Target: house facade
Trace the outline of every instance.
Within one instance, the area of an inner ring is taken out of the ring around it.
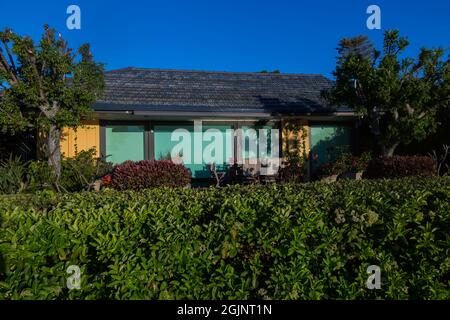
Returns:
[[[321,75],[198,71],[127,68],[105,72],[105,95],[93,105],[94,118],[75,131],[71,129],[65,130],[61,141],[62,154],[69,157],[75,156],[77,152],[94,147],[99,155],[114,163],[120,163],[127,160],[168,159],[183,136],[193,142],[180,153],[180,157],[198,160],[182,160],[192,173],[193,179],[211,178],[206,161],[200,156],[209,145],[208,141],[217,140],[218,136],[213,134],[205,140],[197,140],[196,131],[223,133],[223,141],[218,145],[222,155],[216,163],[218,167],[224,168],[240,159],[244,159],[244,166],[251,166],[254,150],[261,151],[261,146],[256,141],[256,150],[245,139],[255,135],[258,141],[267,140],[271,146],[276,138],[279,147],[265,150],[273,156],[286,160],[292,154],[306,154],[311,160],[308,168],[314,171],[314,166],[326,162],[330,147],[349,146],[353,148],[357,147],[357,116],[349,108],[329,106],[321,97],[321,91],[332,87],[332,81]],[[238,131],[243,134],[244,140],[239,140],[239,135],[227,133]],[[174,132],[180,133],[176,139]],[[259,170],[257,162],[255,169]]]

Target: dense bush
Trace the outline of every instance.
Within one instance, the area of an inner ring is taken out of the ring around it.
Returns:
[[[96,151],[94,148],[89,150],[79,152],[76,157],[70,158],[64,158],[62,162],[62,172],[60,181],[65,190],[70,192],[83,190],[84,189],[91,189],[96,179],[98,179],[111,172],[113,167],[112,163],[107,162],[95,156]]]
[[[26,190],[32,192],[46,189],[53,189],[55,181],[56,180],[53,172],[47,161],[36,160],[28,162],[27,175],[27,180],[26,182],[27,186]]]
[[[436,164],[434,159],[428,156],[393,156],[391,157],[383,157],[377,158],[371,161],[365,173],[365,177],[372,178],[398,178],[412,176],[420,176],[424,177],[436,175]]]
[[[0,161],[0,194],[5,193],[14,193],[21,192],[25,187],[24,181],[26,173],[26,165],[21,161],[20,157],[15,156],[15,157],[11,154],[6,160]]]
[[[282,164],[278,171],[277,178],[278,183],[298,183],[306,181],[307,165],[307,154],[290,153],[285,161],[282,161]]]
[[[56,179],[50,166],[47,161],[43,161],[37,160],[25,162],[11,156],[8,160],[0,162],[0,193],[34,192],[39,190],[54,189],[56,185]],[[92,189],[95,180],[100,178],[112,171],[112,164],[95,157],[95,148],[90,150],[82,151],[72,158],[68,158],[64,157],[61,162],[62,167],[60,179],[58,183],[61,190],[71,192]]]
[[[112,175],[111,186],[116,189],[123,190],[138,190],[148,188],[161,186],[174,187],[183,187],[190,183],[191,177],[190,172],[181,164],[176,164],[169,160],[143,160],[139,162],[127,161],[114,167]]]
[[[305,179],[305,168],[302,164],[298,163],[289,163],[281,167],[278,172],[277,181],[283,183],[294,183],[303,182]]]
[[[139,192],[106,190],[99,193],[86,192],[60,195],[48,191],[37,196],[21,195],[0,197],[0,210],[3,223],[0,229],[0,250],[6,265],[0,280],[0,299],[249,299],[375,299],[450,299],[450,177],[429,179],[344,181],[331,184],[317,183],[300,185],[234,186],[217,189],[156,188]],[[382,286],[380,290],[368,290],[365,285],[368,265],[380,265]],[[66,289],[67,269],[71,264],[81,267],[81,290]]]
[[[320,178],[333,175],[342,176],[349,173],[364,172],[367,168],[372,158],[371,153],[365,152],[358,156],[356,156],[349,152],[342,151],[337,157],[334,161],[327,162],[320,165],[315,169],[313,174],[316,178]]]

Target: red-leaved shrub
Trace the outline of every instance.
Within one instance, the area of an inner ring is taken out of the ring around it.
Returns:
[[[148,188],[164,186],[171,187],[184,187],[191,181],[191,173],[181,164],[176,164],[169,160],[144,160],[139,162],[127,161],[114,167],[113,170],[111,182],[111,186],[116,189],[123,190],[136,190]]]
[[[430,157],[417,155],[415,156],[402,156],[382,157],[374,159],[370,162],[364,176],[368,178],[398,178],[410,176],[432,176],[436,175],[436,162]]]

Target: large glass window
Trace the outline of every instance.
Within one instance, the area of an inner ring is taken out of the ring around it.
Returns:
[[[341,151],[350,151],[350,126],[340,125],[329,125],[325,124],[323,125],[311,125],[311,155],[313,159],[312,163],[314,167],[321,164],[334,161]]]
[[[154,125],[154,154],[156,160],[172,160],[177,161],[176,158],[186,166],[191,172],[193,177],[197,177],[197,172],[201,172],[204,171],[203,164],[198,162],[195,158],[198,157],[200,150],[195,150],[194,139],[194,126],[185,124],[181,125]]]
[[[127,160],[138,161],[145,159],[145,125],[108,125],[105,127],[106,149],[107,161],[117,164],[117,163],[121,163]]]
[[[247,125],[241,126],[242,133],[241,140],[241,145],[242,159],[254,162],[263,158],[270,157],[272,156],[272,139],[273,137],[271,129],[276,128],[272,125],[268,124],[269,125]],[[266,146],[264,147],[260,145],[260,138],[263,142],[265,139]],[[260,137],[263,133],[264,137]]]
[[[203,168],[207,169],[206,165],[209,163],[214,162],[216,166],[216,170],[219,172],[228,171],[230,164],[234,162],[234,130],[232,125],[222,124],[212,124],[210,125],[203,125],[203,141],[202,145],[203,159]],[[197,177],[201,177],[210,178],[211,176],[209,170],[205,170],[197,173]]]
[[[156,160],[169,159],[182,163],[191,171],[194,178],[211,178],[211,173],[208,167],[210,163],[214,162],[218,171],[227,171],[235,159],[235,140],[233,124],[208,122],[202,124],[202,132],[197,134],[194,129],[194,123],[187,122],[178,124],[162,123],[154,123],[153,128],[153,141],[146,141],[146,123],[139,124],[127,123],[112,123],[105,125],[105,150],[108,162],[121,163],[127,160],[138,161],[147,158],[146,152],[153,144],[153,150],[149,150]],[[263,158],[270,157],[272,152],[272,124],[258,125],[245,125],[241,127],[243,133],[242,138],[240,159],[247,163],[256,164]],[[264,139],[267,143],[264,148],[260,145]],[[261,134],[266,138],[259,140]]]
[[[227,139],[227,130],[233,129],[232,125],[213,124],[202,126],[203,136],[199,135],[197,138],[194,132],[194,125],[154,125],[154,143],[155,159],[159,160],[164,159],[173,159],[172,157],[179,157],[187,168],[190,169],[194,178],[211,178],[211,173],[208,167],[209,163],[214,162],[218,171],[227,170],[229,163],[233,160],[234,154],[234,144],[232,132],[228,132],[229,137]]]

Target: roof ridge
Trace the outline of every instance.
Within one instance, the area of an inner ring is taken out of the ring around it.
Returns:
[[[253,71],[255,72],[243,71],[218,71],[204,70],[182,69],[159,68],[155,68],[135,67],[130,66],[128,67],[110,70],[105,71],[105,73],[119,73],[125,71],[152,71],[175,72],[197,73],[214,74],[243,74],[243,75],[247,74],[269,76],[320,76],[329,79],[322,74],[316,73],[317,74],[299,73],[281,73],[263,72],[259,72]]]

